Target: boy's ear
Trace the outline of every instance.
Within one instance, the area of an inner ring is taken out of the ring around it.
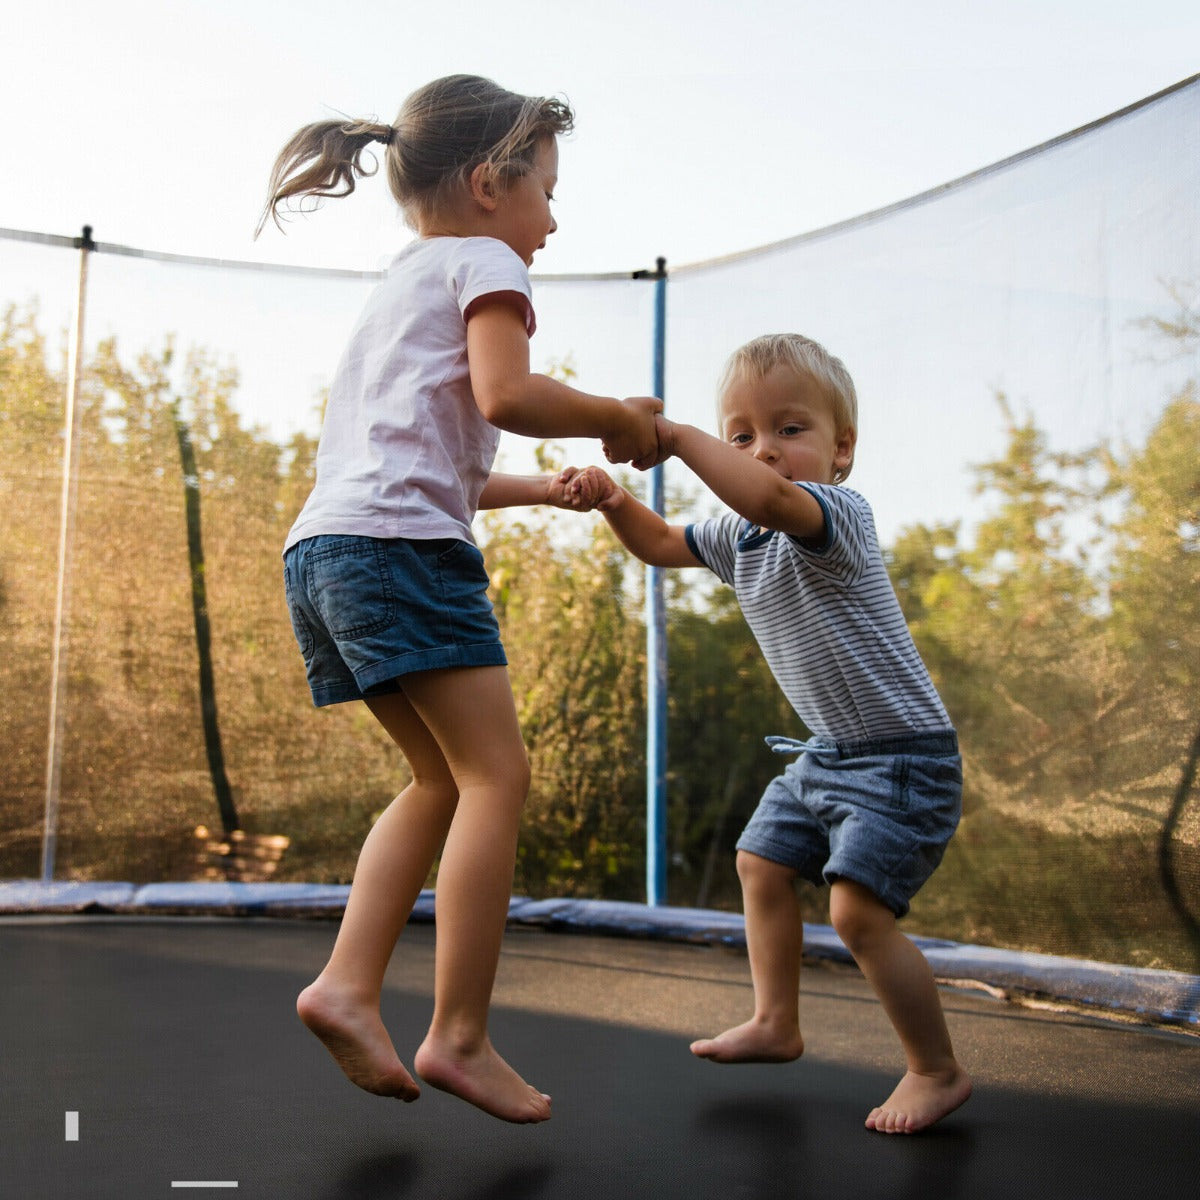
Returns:
[[[849,426],[837,435],[834,448],[834,465],[840,474],[844,474],[853,461],[857,435],[854,426]]]
[[[472,199],[487,211],[494,211],[498,201],[500,190],[494,169],[490,164],[480,163],[471,171],[468,182]]]

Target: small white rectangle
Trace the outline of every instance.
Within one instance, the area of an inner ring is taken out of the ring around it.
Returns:
[[[232,1188],[236,1189],[239,1186],[237,1181],[172,1181],[171,1188],[213,1189],[222,1188]]]
[[[79,1141],[79,1113],[76,1111],[65,1111],[65,1141],[70,1142],[75,1142]]]

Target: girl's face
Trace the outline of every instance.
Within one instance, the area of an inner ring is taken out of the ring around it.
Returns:
[[[556,139],[549,137],[538,143],[532,167],[524,176],[512,179],[497,197],[495,210],[490,215],[490,235],[504,241],[529,267],[536,251],[543,248],[549,235],[558,228],[550,208],[558,171],[558,152]]]
[[[852,462],[855,439],[855,430],[837,431],[833,405],[812,379],[783,366],[775,366],[761,379],[741,377],[735,380],[721,397],[720,412],[723,440],[751,454],[788,480],[831,484]]]

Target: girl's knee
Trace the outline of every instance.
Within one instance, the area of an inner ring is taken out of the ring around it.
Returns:
[[[512,753],[493,761],[489,769],[474,779],[473,784],[482,786],[504,800],[506,804],[519,813],[526,803],[531,783],[531,768],[525,748],[521,746]]]
[[[516,779],[523,797],[528,793],[531,783],[532,776],[529,758],[523,745],[516,770]]]
[[[410,789],[412,793],[427,803],[431,803],[452,809],[458,803],[459,791],[453,777],[448,774],[418,774],[414,772]]]
[[[516,801],[523,806],[530,787],[532,777],[530,763],[525,749],[522,744],[518,750],[507,756],[497,767],[493,777],[498,785]]]
[[[531,784],[531,768],[527,752],[522,742],[516,739],[510,745],[493,744],[480,747],[481,753],[469,758],[465,756],[452,764],[453,777],[460,792],[466,794],[482,789],[496,792],[523,805]]]

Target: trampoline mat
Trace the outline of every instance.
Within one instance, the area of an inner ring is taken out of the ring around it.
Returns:
[[[903,1066],[896,1040],[869,988],[852,968],[806,967],[801,987],[806,1056],[785,1066],[720,1066],[692,1058],[686,1043],[746,1018],[752,997],[745,954],[724,949],[518,930],[506,936],[491,1024],[493,1041],[527,1079],[554,1097],[554,1118],[539,1126],[509,1126],[429,1087],[411,1106],[355,1090],[294,1016],[294,995],[323,966],[337,929],[332,921],[26,917],[1,922],[0,1195],[50,1200],[232,1195],[280,1200],[559,1200],[810,1196],[894,1199],[1033,1196],[1059,1200],[1193,1195],[1200,1166],[1200,1037],[1009,1005],[985,995],[958,990],[942,994],[957,1052],[976,1082],[971,1101],[932,1130],[913,1137],[888,1137],[863,1130],[865,1113],[888,1095]],[[406,1063],[428,1027],[435,931],[411,925],[389,969],[382,1010]]]

